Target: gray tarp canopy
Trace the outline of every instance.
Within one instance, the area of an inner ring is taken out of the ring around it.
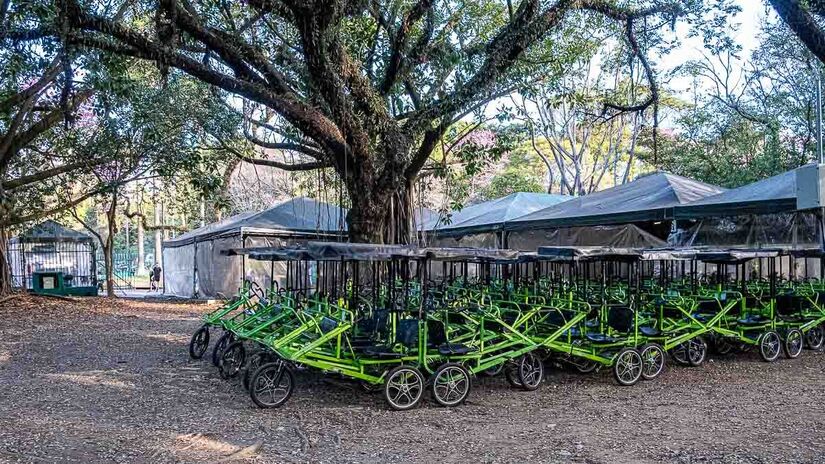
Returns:
[[[797,211],[797,189],[796,169],[766,179],[714,195],[674,208],[674,219],[694,219],[751,214],[767,214]]]
[[[501,230],[506,222],[533,212],[570,200],[570,196],[542,193],[517,192],[498,199],[487,201],[466,207],[458,211],[452,212],[449,225],[445,223],[446,219],[442,217],[434,217],[424,225],[425,230],[440,236],[453,236]]]
[[[211,224],[186,233],[164,243],[164,247],[175,247],[184,245],[214,237],[244,233],[263,235],[274,235],[278,233],[291,234],[339,234],[347,230],[345,219],[348,210],[308,198],[299,197],[284,202],[258,213],[242,213],[215,224]]]
[[[53,220],[47,220],[35,226],[34,226],[23,233],[10,239],[10,243],[27,242],[93,242],[93,238],[85,233],[70,229]]]
[[[722,192],[723,188],[711,185],[669,173],[659,172],[639,178],[629,183],[579,197],[563,203],[543,209],[508,222],[506,230],[522,230],[540,227],[568,227],[605,225],[665,220],[670,218],[674,207]]]
[[[599,247],[552,247],[544,246],[538,248],[537,255],[539,259],[556,260],[583,260],[594,259],[617,260],[637,260],[641,258],[642,254],[639,249],[629,248]]]
[[[428,259],[439,261],[513,261],[519,258],[519,254],[517,251],[504,249],[492,249],[461,247],[430,247],[425,249],[426,253]]]

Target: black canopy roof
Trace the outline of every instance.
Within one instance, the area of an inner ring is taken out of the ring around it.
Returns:
[[[535,212],[510,221],[505,228],[509,230],[522,230],[540,227],[564,227],[604,225],[665,220],[671,217],[674,207],[698,200],[702,198],[722,192],[723,188],[665,172],[659,172],[636,179],[629,183],[579,197]]]
[[[674,219],[698,219],[712,217],[730,216],[752,214],[766,214],[795,211],[797,207],[797,181],[796,176],[797,168],[766,179],[697,200],[674,208]]]

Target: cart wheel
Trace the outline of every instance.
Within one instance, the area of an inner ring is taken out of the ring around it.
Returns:
[[[599,367],[599,363],[595,361],[583,358],[579,359],[571,360],[570,363],[575,369],[577,373],[584,374],[588,374],[593,372]]]
[[[517,365],[518,367],[518,376],[521,387],[525,390],[532,391],[538,389],[543,379],[544,373],[544,366],[543,362],[539,357],[532,353],[527,353],[521,357]]]
[[[653,343],[644,346],[641,351],[641,355],[643,366],[641,377],[645,380],[651,380],[659,376],[663,371],[665,367],[665,354],[663,349],[660,345]]]
[[[189,354],[192,359],[201,359],[203,355],[208,347],[210,338],[209,327],[206,325],[202,325],[193,335],[190,341],[189,348]]]
[[[804,337],[802,333],[799,329],[792,329],[787,332],[783,347],[784,353],[787,358],[792,359],[799,357],[803,349]]]
[[[504,363],[503,363],[496,365],[489,368],[483,371],[482,372],[483,375],[489,377],[494,377],[500,374],[504,369]]]
[[[259,351],[249,356],[249,357],[244,368],[244,372],[242,378],[242,383],[245,389],[249,390],[250,380],[252,375],[259,367],[267,362],[267,353],[263,351]]]
[[[684,366],[688,366],[689,364],[687,360],[688,358],[687,354],[688,350],[687,341],[678,345],[669,351],[669,353],[675,362],[679,365]]]
[[[818,326],[809,330],[805,335],[805,343],[808,349],[814,350],[818,350],[822,348],[823,344],[825,344],[825,330],[822,326]]]
[[[716,337],[713,344],[714,353],[722,356],[730,354],[736,347],[731,343],[724,337]]]
[[[217,341],[213,348],[212,355],[212,361],[214,366],[218,367],[220,362],[220,358],[224,349],[234,340],[234,335],[230,332],[225,332]]]
[[[423,376],[418,369],[407,366],[397,366],[388,373],[384,386],[384,395],[385,399],[391,408],[395,410],[408,410],[414,408],[422,399],[424,388],[424,380]]]
[[[469,394],[471,387],[471,382],[470,375],[466,368],[460,364],[456,363],[445,363],[438,368],[433,375],[432,379],[433,399],[442,406],[451,407],[457,406],[464,402]]]
[[[221,355],[219,366],[219,374],[224,379],[229,379],[235,377],[240,371],[245,361],[246,355],[246,351],[243,345],[243,341],[235,341],[228,345]]]
[[[687,364],[693,367],[698,367],[705,361],[707,354],[707,344],[702,337],[697,337],[687,342]]]
[[[510,385],[514,387],[521,388],[522,386],[518,373],[518,364],[514,361],[509,361],[505,363],[503,368],[504,374],[507,381]]]
[[[282,362],[277,362],[264,364],[253,373],[250,379],[250,395],[253,402],[260,408],[274,408],[283,405],[290,397],[294,390],[294,376],[290,369]]]
[[[768,331],[760,336],[758,342],[760,354],[762,358],[765,362],[773,362],[780,356],[782,343],[778,334],[773,331]]]
[[[616,356],[613,365],[613,369],[614,377],[620,385],[629,386],[637,383],[641,377],[643,369],[642,358],[639,352],[632,348],[623,348]]]

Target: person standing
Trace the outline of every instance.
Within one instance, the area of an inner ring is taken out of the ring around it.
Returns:
[[[150,276],[150,290],[155,291],[159,290],[159,284],[162,270],[159,264],[155,263],[152,269]]]

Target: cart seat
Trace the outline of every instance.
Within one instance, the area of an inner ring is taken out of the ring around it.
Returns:
[[[591,333],[586,333],[586,337],[589,341],[597,343],[613,343],[619,340],[613,337],[604,334],[598,333]]]
[[[567,337],[569,335],[573,337],[580,337],[582,333],[580,329],[577,327],[573,327],[568,330],[564,332],[563,337]]]
[[[381,358],[399,358],[404,356],[404,354],[399,352],[393,351],[393,347],[384,345],[376,345],[372,346],[367,346],[358,348],[359,351],[365,355],[370,356]]]
[[[599,321],[596,319],[590,319],[585,322],[585,326],[591,328],[600,326],[599,325]]]
[[[755,314],[751,314],[743,318],[738,319],[738,323],[745,325],[755,325],[762,324],[768,321],[768,318],[764,317],[765,316]]]
[[[658,329],[653,327],[639,327],[639,331],[644,335],[650,337],[654,337],[659,336],[663,333]]]
[[[706,322],[710,320],[714,315],[708,314],[697,313],[693,313],[692,316],[695,319],[700,322]]]
[[[438,350],[441,355],[462,355],[467,354],[478,350],[474,347],[470,347],[462,344],[452,343],[445,343],[439,346],[438,345]]]

